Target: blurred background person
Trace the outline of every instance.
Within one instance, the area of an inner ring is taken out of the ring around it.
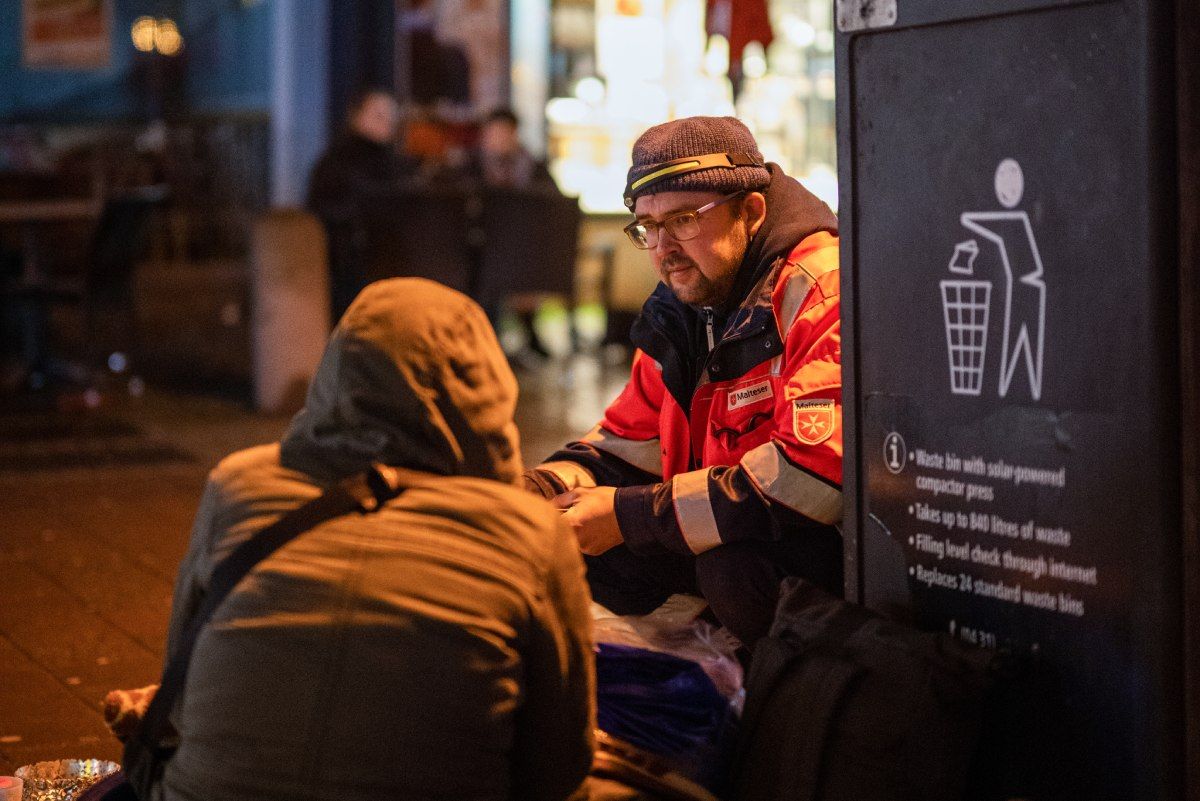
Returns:
[[[519,120],[511,109],[501,108],[493,111],[486,117],[480,128],[477,144],[468,163],[469,176],[489,188],[548,189],[557,192],[558,188],[544,163],[537,160],[522,145],[518,136]]]
[[[468,180],[482,192],[494,189],[560,193],[544,162],[535,159],[522,144],[518,136],[519,119],[510,108],[498,108],[487,115],[480,127],[477,141],[468,158],[465,170]],[[515,295],[504,304],[498,304],[486,310],[498,331],[506,307],[512,311],[524,340],[524,346],[513,355],[515,364],[522,367],[525,362],[541,362],[551,355],[539,336],[534,322],[540,299],[537,295]]]
[[[417,168],[415,161],[396,152],[395,142],[399,121],[399,108],[392,94],[384,89],[370,88],[357,94],[348,107],[348,126],[331,144],[315,165],[310,178],[306,205],[322,222],[326,230],[330,279],[332,321],[338,320],[358,293],[369,281],[364,257],[365,241],[358,208],[365,195],[414,176]]]

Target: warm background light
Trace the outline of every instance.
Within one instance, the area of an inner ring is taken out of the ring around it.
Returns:
[[[136,19],[131,27],[131,39],[134,46],[140,52],[152,52],[156,51],[166,56],[175,56],[182,50],[184,42],[177,25],[172,19],[166,18],[157,19],[147,16],[143,16]]]
[[[161,54],[168,56],[173,56],[179,53],[183,45],[183,39],[174,21],[169,19],[159,19],[155,29],[154,38],[156,47]]]
[[[156,20],[151,17],[143,16],[136,19],[132,25],[131,32],[131,38],[135,48],[143,52],[149,52],[154,51]]]

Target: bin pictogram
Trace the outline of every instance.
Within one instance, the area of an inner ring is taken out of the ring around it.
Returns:
[[[1031,398],[1038,402],[1041,392],[1046,310],[1046,289],[1043,266],[1028,214],[1013,207],[1021,201],[1025,183],[1019,163],[1007,158],[998,165],[995,177],[996,196],[1006,211],[967,211],[960,214],[960,223],[976,237],[956,244],[948,265],[950,272],[964,277],[940,281],[952,394],[980,396],[983,386],[992,282],[974,277],[982,247],[988,250],[987,262],[1004,270],[1000,288],[1003,307],[1002,330],[996,338],[999,348],[998,397],[1007,397],[1019,365],[1025,364]]]
[[[942,280],[941,285],[952,393],[980,396],[983,383],[987,338],[987,332],[992,282],[977,280]]]

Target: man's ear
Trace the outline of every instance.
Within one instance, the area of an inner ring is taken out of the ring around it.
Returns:
[[[759,191],[750,192],[744,197],[742,206],[743,214],[748,225],[747,230],[749,237],[753,237],[764,222],[766,214],[766,203],[765,196]]]

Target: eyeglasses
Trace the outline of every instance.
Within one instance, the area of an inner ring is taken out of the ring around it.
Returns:
[[[672,238],[678,241],[685,241],[695,238],[700,232],[700,215],[713,209],[744,193],[744,189],[729,194],[692,211],[686,211],[671,215],[659,223],[651,221],[634,221],[623,229],[633,245],[639,249],[646,249],[657,247],[661,230],[665,229]]]

